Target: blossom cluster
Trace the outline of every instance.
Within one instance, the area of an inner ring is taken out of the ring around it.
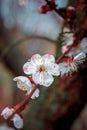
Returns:
[[[23,128],[23,120],[21,116],[22,115],[20,115],[16,113],[16,115],[15,113],[11,120],[12,121],[15,128],[19,129]],[[12,115],[15,110],[15,109],[7,107],[2,111],[1,116],[4,116],[2,117],[6,120]]]
[[[54,79],[54,76],[61,76],[71,74],[76,71],[78,70],[78,66],[82,63],[83,63],[86,57],[86,55],[83,51],[75,56],[69,56],[65,57],[62,63],[56,63],[54,56],[49,54],[44,54],[46,55],[41,56],[38,54],[33,55],[23,66],[23,70],[26,75],[24,76],[19,76],[14,78],[13,80],[17,82],[17,87],[28,95],[30,94],[33,88],[36,84],[46,86],[44,87],[48,87],[53,83]],[[11,119],[15,128],[19,129],[23,127],[23,120],[19,113],[18,115],[17,112]],[[1,114],[3,117],[3,118],[7,120],[15,111],[15,109],[6,107],[2,112]],[[38,88],[36,88],[36,89],[33,94],[32,93],[31,99],[34,99],[38,97],[40,92]]]
[[[35,84],[42,85],[46,87],[48,87],[52,84],[54,80],[54,76],[62,76],[66,74],[73,74],[71,73],[78,70],[78,66],[85,60],[86,56],[86,54],[82,52],[77,55],[73,57],[71,57],[67,56],[62,63],[57,64],[53,55],[47,54],[41,56],[38,54],[33,55],[30,60],[27,61],[23,66],[23,70],[26,75],[24,76],[19,76],[14,78],[13,80],[17,82],[17,87],[21,90],[27,94],[25,95],[29,95],[33,88]],[[19,129],[23,127],[23,121],[22,117],[18,114],[17,113],[12,117],[11,122],[12,120],[15,127],[15,128]],[[6,107],[2,112],[1,115],[7,120],[12,114],[15,110],[16,109]],[[39,93],[40,93],[39,89],[37,88],[34,92],[31,97],[31,99],[35,99],[35,98],[39,97]],[[31,80],[32,77],[32,82]]]
[[[64,58],[63,62],[57,64],[53,55],[47,54],[46,54],[42,56],[41,56],[38,54],[33,55],[30,60],[23,65],[23,70],[26,75],[27,76],[19,76],[14,78],[14,79],[12,80],[17,81],[17,85],[19,89],[25,92],[28,96],[31,91],[34,85],[35,82],[35,84],[37,84],[42,85],[46,87],[48,87],[52,84],[54,80],[54,76],[61,76],[69,74],[71,74],[76,71],[77,71],[80,64],[83,63],[86,57],[86,54],[83,52],[80,53],[75,56],[71,56],[73,57],[68,56]],[[39,89],[36,89],[32,96],[30,97],[33,99],[37,97],[39,97]],[[33,83],[32,83],[30,79],[30,75],[32,77]]]
[[[69,48],[73,43],[75,39],[75,35],[74,34],[69,28],[65,27],[64,26],[62,37],[62,49],[61,50],[63,54],[66,53]],[[68,56],[74,56],[80,53],[81,52],[85,53],[86,55],[87,53],[87,39],[85,36],[82,40],[75,45],[73,47],[69,52],[67,55]]]

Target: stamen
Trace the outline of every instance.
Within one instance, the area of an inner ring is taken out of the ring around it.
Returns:
[[[45,71],[45,66],[41,65],[39,67],[39,72],[41,72]]]

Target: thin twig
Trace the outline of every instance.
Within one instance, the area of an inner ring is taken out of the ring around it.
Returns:
[[[25,107],[29,102],[31,97],[35,91],[38,87],[38,84],[36,84],[33,88],[29,95],[20,103],[18,104],[14,107],[15,111],[13,112],[11,116],[10,115],[8,119],[7,120],[7,121],[11,119],[14,115],[16,113],[22,108],[24,107],[25,109]]]
[[[56,9],[56,5],[51,3],[50,1],[46,0],[45,0],[48,5],[49,5],[52,10],[53,10],[59,15],[66,21],[66,17],[60,10]]]
[[[56,63],[59,63],[65,56],[72,48],[74,44],[75,43],[73,43],[66,52],[59,57],[56,61]]]

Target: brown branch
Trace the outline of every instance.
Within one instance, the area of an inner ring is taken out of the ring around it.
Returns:
[[[56,63],[59,63],[65,56],[72,48],[74,45],[74,43],[73,43],[66,52],[59,57],[56,61]]]
[[[6,120],[9,121],[14,115],[14,114],[19,112],[20,110],[20,112],[24,110],[25,106],[29,103],[31,97],[35,91],[38,87],[38,84],[36,84],[33,88],[29,95],[20,103],[15,106],[14,108],[15,110],[11,116],[8,116],[10,117]]]
[[[45,0],[47,4],[48,5],[49,5],[52,10],[53,10],[59,15],[66,21],[66,17],[60,10],[56,9],[56,7],[55,3],[50,2],[52,1],[46,0]]]

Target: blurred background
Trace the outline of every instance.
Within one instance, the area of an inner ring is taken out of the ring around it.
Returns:
[[[61,33],[64,23],[63,19],[59,16],[53,11],[49,12],[46,14],[41,14],[37,11],[43,3],[42,0],[30,0],[25,6],[21,6],[20,0],[0,0],[0,113],[4,107],[9,106],[15,105],[25,98],[24,94],[18,89],[13,81],[14,76],[24,75],[22,68],[23,64],[34,54],[38,53],[43,55],[47,53],[52,54],[56,57],[61,54],[61,46],[59,38],[59,34]],[[76,75],[72,77],[64,77],[61,79],[56,79],[52,86],[48,88],[41,86],[40,89],[40,97],[37,99],[31,101],[27,110],[23,112],[24,118],[24,126],[23,130],[60,130],[87,130],[87,107],[86,102],[87,98],[86,93],[87,92],[86,88],[87,84],[86,85],[87,75],[87,65],[86,63]],[[58,8],[66,8],[70,1],[66,0],[56,0],[57,4],[59,5]],[[0,116],[0,130],[14,130],[7,127],[4,123]]]

